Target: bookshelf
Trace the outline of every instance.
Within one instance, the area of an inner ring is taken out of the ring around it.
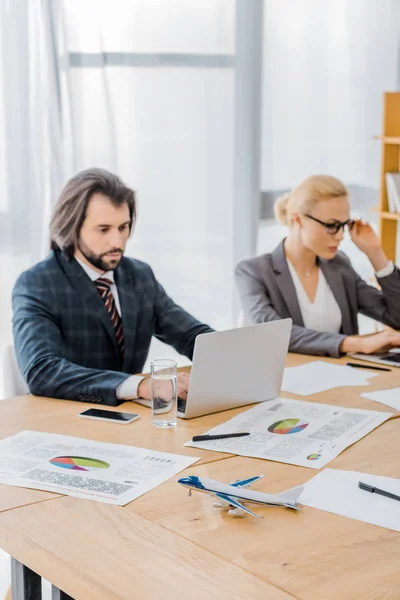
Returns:
[[[400,92],[388,92],[384,94],[383,109],[383,128],[382,135],[377,138],[381,140],[382,150],[380,188],[379,213],[379,231],[383,248],[389,259],[395,262],[396,258],[396,248],[398,223],[400,220],[400,213],[393,213],[389,212],[385,175],[389,172],[400,172]]]

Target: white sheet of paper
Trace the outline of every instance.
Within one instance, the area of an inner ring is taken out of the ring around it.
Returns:
[[[372,392],[362,394],[361,396],[367,399],[375,401],[384,404],[393,408],[396,410],[400,411],[400,388],[391,389],[383,390]]]
[[[299,500],[301,504],[357,520],[394,530],[400,532],[400,501],[390,499],[380,495],[362,490],[357,486],[359,481],[366,483],[400,496],[400,479],[386,477],[350,471],[336,470],[327,468],[304,484],[304,490]]]
[[[197,461],[198,457],[184,456],[130,446],[98,442],[69,436],[31,431],[24,431],[0,441],[0,482],[4,484],[48,491],[122,506],[147,492]]]
[[[197,442],[188,441],[185,445],[216,451],[265,459],[317,469],[324,466],[337,456],[346,448],[366,435],[389,418],[392,413],[346,408],[301,400],[278,398],[257,405],[206,432],[208,434],[217,434],[241,432],[250,432],[249,436]]]
[[[336,365],[323,361],[313,361],[306,364],[295,367],[285,367],[281,390],[303,396],[312,394],[343,386],[356,386],[369,385],[368,379],[378,374],[342,365]]]

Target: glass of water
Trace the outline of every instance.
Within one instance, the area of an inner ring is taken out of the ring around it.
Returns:
[[[177,423],[177,365],[176,361],[169,359],[157,359],[150,363],[151,396],[152,416],[152,421],[155,426],[166,428],[175,427]]]

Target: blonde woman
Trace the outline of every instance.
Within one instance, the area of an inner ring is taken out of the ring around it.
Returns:
[[[400,329],[400,272],[385,255],[379,238],[367,222],[350,219],[350,208],[347,189],[338,179],[325,175],[315,175],[308,178],[290,192],[276,201],[275,211],[278,221],[288,226],[288,235],[271,254],[267,254],[243,261],[236,268],[235,274],[243,309],[247,319],[254,323],[259,323],[289,317],[293,319],[290,352],[338,357],[343,353],[353,352],[372,353],[400,346],[400,333],[388,330],[361,338],[358,334],[357,314],[361,313],[395,329]],[[366,254],[374,269],[381,291],[369,285],[354,271],[348,258],[338,249],[346,227],[349,231],[351,238],[357,247]]]

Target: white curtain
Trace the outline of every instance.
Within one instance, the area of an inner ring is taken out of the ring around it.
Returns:
[[[99,166],[118,172],[137,192],[139,217],[134,234],[128,245],[127,254],[150,263],[159,279],[173,298],[199,319],[218,329],[230,328],[236,324],[237,310],[233,272],[237,259],[252,254],[256,238],[256,226],[253,215],[258,205],[259,181],[254,177],[256,193],[238,196],[234,188],[237,169],[259,174],[246,155],[237,163],[235,128],[238,119],[237,90],[238,76],[236,48],[238,6],[262,5],[261,0],[171,0],[167,1],[88,0],[84,3],[64,0],[70,57],[71,106],[77,169]],[[243,125],[245,131],[254,130],[250,123],[255,110],[238,107],[245,114]],[[171,354],[171,350],[154,344],[149,356]],[[251,52],[246,65],[248,71],[252,71]]]
[[[44,257],[48,250],[48,220],[53,202],[60,189],[71,161],[62,140],[67,140],[68,129],[63,133],[63,121],[69,121],[61,111],[61,94],[66,92],[66,81],[59,76],[62,47],[62,24],[59,13],[59,5],[48,0],[0,0],[0,266],[1,276],[0,299],[0,351],[12,341],[11,326],[11,293],[14,283],[20,272]]]
[[[64,4],[67,20],[68,44],[71,61],[72,117],[75,137],[76,165],[78,169],[99,166],[118,172],[137,192],[139,211],[137,226],[128,248],[128,254],[150,263],[169,294],[197,317],[220,329],[233,325],[233,195],[235,56],[235,0],[180,0],[116,1],[88,0],[83,3],[66,0]]]
[[[260,0],[91,0],[1,0],[0,37],[3,69],[0,73],[0,125],[5,134],[1,141],[0,183],[2,187],[0,261],[7,266],[7,277],[1,291],[1,346],[11,340],[11,288],[19,272],[41,259],[47,250],[49,212],[65,181],[79,170],[95,166],[115,171],[138,192],[139,216],[134,234],[126,253],[149,262],[169,294],[195,316],[218,329],[234,326],[238,315],[233,272],[237,260],[254,252],[256,240],[256,215],[259,196],[258,167],[259,151],[252,138],[259,138],[257,94],[258,76],[254,94],[250,78],[255,45],[252,27],[260,28]],[[240,25],[243,24],[238,56],[236,47]],[[154,351],[166,355],[166,347]],[[234,128],[240,120],[240,131]]]

